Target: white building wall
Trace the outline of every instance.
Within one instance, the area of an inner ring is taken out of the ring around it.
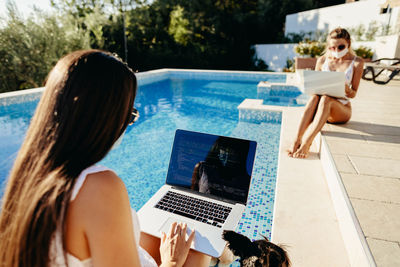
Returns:
[[[371,22],[376,21],[380,25],[387,25],[389,21],[389,13],[384,14],[380,14],[380,5],[385,1],[379,0],[366,0],[338,5],[317,9],[291,14],[286,16],[285,33],[315,32],[316,30],[325,31],[329,31],[339,26],[345,28],[356,27],[363,24],[366,30]],[[397,19],[399,15],[399,7],[392,8],[392,14],[390,20],[390,25],[394,28],[397,23]]]
[[[278,71],[282,71],[283,67],[285,67],[287,58],[292,60],[296,55],[294,51],[294,47],[298,44],[288,43],[290,44],[258,44],[254,46],[256,53],[257,57],[265,62],[270,70]]]
[[[381,4],[385,2],[384,0],[366,0],[356,2],[327,7],[313,10],[306,11],[286,16],[285,34],[292,33],[323,31],[327,32],[339,26],[345,28],[352,28],[363,24],[366,30],[371,22],[376,21],[378,24],[387,25],[389,21],[389,14],[380,14]],[[295,44],[258,44],[254,46],[256,51],[256,56],[260,59],[264,60],[270,69],[276,71],[281,71],[286,64],[286,59],[293,59],[297,56],[294,50]],[[374,53],[373,59],[400,57],[400,36],[398,33],[390,36],[379,36],[373,41],[353,41],[352,46],[354,49],[360,46],[365,46],[372,49]],[[395,7],[392,11],[390,21],[391,27],[399,30],[400,24],[400,7]]]
[[[294,52],[294,48],[298,43],[289,43],[287,44],[258,44],[254,46],[256,53],[257,58],[262,59],[267,64],[269,69],[275,71],[281,71],[286,65],[286,60],[289,59],[293,60],[298,55]],[[352,48],[356,49],[361,46],[367,47],[373,50],[375,54],[373,59],[387,57],[391,58],[399,55],[395,54],[396,49],[395,47],[398,43],[398,36],[387,36],[389,37],[382,38],[378,41],[357,41],[352,43]]]

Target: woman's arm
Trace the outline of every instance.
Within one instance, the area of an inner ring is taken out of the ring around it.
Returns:
[[[324,55],[320,57],[317,59],[315,70],[317,71],[321,71],[322,69],[322,65],[323,65],[325,61],[325,57]]]
[[[97,267],[134,266],[140,266],[138,251],[134,237],[131,210],[127,191],[123,182],[116,174],[110,171],[106,171],[88,175],[84,185],[76,200],[80,202],[76,207],[79,206],[83,229],[89,248],[91,257],[93,261],[93,265]]]
[[[93,265],[97,267],[113,267],[117,266],[136,267],[141,266],[134,235],[131,210],[127,191],[123,182],[116,174],[111,171],[106,171],[93,174],[89,174],[77,197],[71,204],[68,213],[70,219],[67,223],[67,229],[69,223],[75,222],[74,230],[78,229],[78,238],[69,238],[67,233],[67,240],[70,239],[69,245],[67,241],[67,250],[80,259],[92,258]],[[181,225],[173,224],[168,235],[164,234],[161,243],[160,251],[162,260],[162,266],[169,267],[182,266],[186,259],[192,242],[194,238],[194,231],[186,241],[186,225]],[[79,257],[78,252],[84,250],[87,254]],[[79,238],[82,234],[85,238]]]
[[[364,63],[362,59],[358,57],[356,57],[356,60],[354,64],[354,68],[352,80],[351,87],[350,86],[346,84],[345,86],[346,96],[350,98],[354,98],[355,97],[359,86],[363,71],[364,65]]]

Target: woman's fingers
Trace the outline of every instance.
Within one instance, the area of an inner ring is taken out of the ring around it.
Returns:
[[[162,232],[161,235],[161,243],[164,243],[166,239],[167,236],[166,233]]]
[[[174,235],[176,233],[177,223],[175,222],[173,223],[172,223],[170,228],[168,236],[170,236],[170,237]]]
[[[185,222],[183,225],[182,223],[181,231],[181,235],[186,238],[186,235],[187,225]]]
[[[195,235],[195,231],[193,228],[191,233],[192,234],[190,234],[188,239],[187,242],[188,247],[190,248],[192,242],[193,242]]]

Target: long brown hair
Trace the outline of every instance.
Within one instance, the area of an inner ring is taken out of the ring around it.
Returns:
[[[125,130],[129,122],[131,111],[136,93],[136,79],[134,73],[120,60],[108,53],[98,50],[86,50],[71,53],[61,59],[49,74],[43,95],[35,112],[23,143],[10,174],[1,204],[0,223],[0,266],[15,267],[49,266],[49,247],[55,231],[59,226],[64,230],[63,216],[68,207],[73,186],[81,171],[104,158],[114,143]]]

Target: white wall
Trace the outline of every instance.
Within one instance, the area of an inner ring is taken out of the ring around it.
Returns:
[[[260,59],[264,60],[267,65],[268,65],[269,69],[276,71],[282,71],[282,69],[286,64],[287,58],[292,59],[296,56],[294,50],[295,44],[289,43],[291,44],[259,44],[255,45],[256,56]]]
[[[254,46],[256,52],[256,56],[260,59],[264,60],[270,69],[276,71],[282,71],[283,67],[285,67],[287,58],[292,59],[296,56],[298,56],[294,51],[294,47],[298,44],[294,43],[287,44],[258,44]],[[387,36],[380,37],[375,41],[357,41],[352,43],[352,48],[356,49],[361,46],[368,47],[374,51],[374,55],[373,59],[386,58],[400,57],[400,47],[399,36],[395,35]]]
[[[367,29],[370,23],[374,21],[378,22],[378,25],[387,25],[389,18],[389,14],[380,14],[380,5],[385,1],[379,0],[366,0],[338,5],[291,14],[286,16],[285,30],[285,34],[291,33],[310,32],[310,31],[314,32],[318,30],[327,32],[339,26],[345,28],[356,27],[362,24]],[[399,15],[399,7],[392,8],[392,14],[390,20],[390,25],[394,28],[397,23],[397,19]]]
[[[323,31],[327,32],[339,26],[346,28],[356,27],[362,24],[367,29],[370,23],[374,21],[387,25],[389,18],[389,14],[380,14],[380,6],[385,0],[367,0],[338,5],[317,9],[302,12],[286,16],[285,34],[292,33]],[[265,61],[270,70],[281,71],[286,64],[287,59],[293,59],[296,55],[294,51],[295,44],[258,44],[254,46],[255,48],[257,57]],[[395,35],[377,37],[375,41],[357,41],[352,43],[352,48],[357,48],[360,46],[365,46],[372,49],[374,53],[373,59],[388,57],[400,57],[400,47],[399,34]],[[399,26],[400,6],[392,9],[392,13],[389,24],[393,27]]]

